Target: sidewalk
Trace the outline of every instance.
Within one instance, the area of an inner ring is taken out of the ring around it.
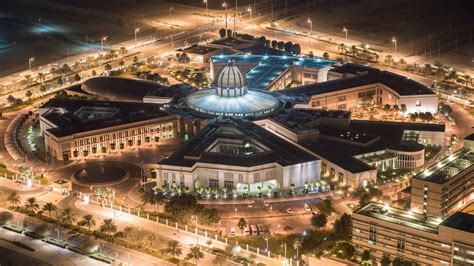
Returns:
[[[212,246],[214,247],[225,250],[227,245],[224,243],[211,238],[199,236],[196,238],[196,234],[175,229],[174,227],[168,226],[149,220],[125,213],[126,212],[115,211],[105,207],[101,207],[94,204],[89,204],[87,205],[80,201],[76,200],[74,202],[74,207],[82,211],[99,215],[114,219],[114,220],[122,222],[155,232],[156,232],[161,236],[179,241],[185,245],[188,246],[196,244],[197,239],[200,245],[206,245],[206,241],[209,239],[213,239]],[[281,265],[281,262],[276,259],[269,258],[266,256],[260,255],[256,257],[256,261],[270,265]],[[254,254],[243,249],[241,249],[240,256],[250,256]]]

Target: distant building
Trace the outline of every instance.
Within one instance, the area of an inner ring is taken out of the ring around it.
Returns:
[[[412,178],[411,195],[411,207],[413,211],[428,215],[436,216],[444,218],[473,204],[474,202],[474,134],[470,134],[464,141],[464,147]]]
[[[474,215],[460,212],[456,212],[444,221],[440,218],[395,208],[375,203],[371,203],[354,212],[352,216],[352,243],[359,255],[366,250],[370,252],[370,256],[379,262],[384,255],[392,261],[397,259],[401,262],[414,263],[420,265],[474,265]]]
[[[187,187],[194,190],[200,187],[221,188],[227,188],[229,193],[235,188],[238,193],[251,193],[276,191],[293,187],[302,187],[304,183],[319,180],[320,176],[320,161],[317,157],[264,129],[250,122],[236,121],[217,121],[210,124],[187,142],[176,152],[169,157],[160,161],[152,171],[158,185],[167,187],[176,186]]]
[[[45,139],[45,151],[57,160],[74,160],[92,157],[102,154],[115,153],[122,150],[143,145],[149,145],[167,140],[175,140],[183,134],[180,116],[172,115],[162,110],[160,105],[128,102],[121,102],[86,100],[58,99],[52,99],[40,108],[40,127]]]
[[[353,64],[346,64],[341,66],[337,66],[327,72],[327,82],[315,83],[285,90],[279,93],[297,98],[295,108],[311,108],[318,109],[325,108],[329,109],[350,110],[361,105],[365,102],[372,102],[377,105],[382,106],[386,104],[392,105],[405,106],[407,113],[429,112],[433,114],[438,112],[438,98],[435,92],[423,85],[415,81],[393,73],[369,67]]]

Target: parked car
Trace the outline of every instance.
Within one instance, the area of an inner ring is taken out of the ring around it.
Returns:
[[[253,206],[250,202],[248,205],[249,208],[252,208]]]
[[[235,227],[231,227],[230,231],[230,235],[233,236],[235,236],[236,231]]]
[[[289,208],[286,210],[288,214],[293,214],[293,210],[290,208]]]
[[[251,234],[250,230],[249,225],[245,225],[244,230],[244,235],[248,236],[249,235]]]
[[[305,211],[309,213],[313,212],[312,211],[312,208],[306,203],[305,202],[304,207]]]

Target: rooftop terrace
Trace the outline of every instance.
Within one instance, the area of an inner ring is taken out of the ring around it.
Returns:
[[[439,224],[442,222],[441,219],[434,217],[430,216],[426,217],[422,214],[414,213],[414,212],[396,208],[377,203],[369,203],[369,204],[361,208],[355,212],[357,214],[370,217],[381,220],[387,222],[402,225],[411,228],[424,231],[431,233],[437,233]]]
[[[430,182],[440,184],[444,184],[459,173],[463,171],[469,167],[474,164],[474,153],[471,149],[462,148],[449,156],[445,158],[436,164],[427,169],[413,178],[425,180]]]

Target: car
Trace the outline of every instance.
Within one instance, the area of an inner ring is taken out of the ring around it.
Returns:
[[[249,235],[251,234],[249,225],[245,225],[244,228],[244,235],[248,236]]]
[[[252,208],[253,206],[250,202],[248,205],[249,208]]]
[[[288,214],[293,214],[293,210],[290,208],[289,208],[286,210]]]
[[[230,235],[233,236],[235,236],[236,231],[235,227],[231,227],[230,231]]]
[[[312,208],[306,203],[305,202],[304,207],[305,211],[309,213],[313,212],[312,211]]]
[[[267,207],[269,206],[269,203],[268,202],[264,202],[264,206]]]

